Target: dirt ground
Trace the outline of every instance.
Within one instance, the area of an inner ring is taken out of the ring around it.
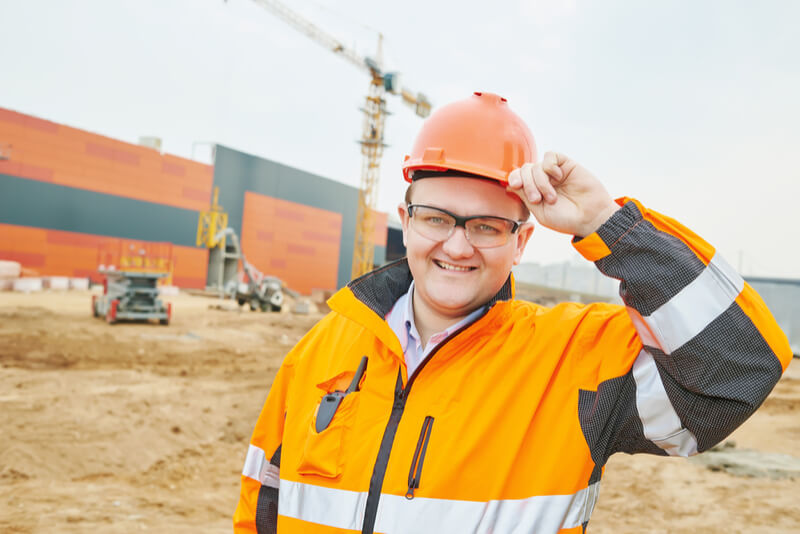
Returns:
[[[24,294],[0,293],[0,532],[199,532],[229,532],[249,434],[283,355],[320,316],[209,310],[216,300],[184,295],[170,297],[174,311],[172,325],[122,324],[110,326],[90,315],[90,292]],[[600,500],[588,529],[592,533],[688,532],[723,533],[800,533],[800,478],[743,478],[685,460],[620,455],[611,459],[602,484]],[[800,363],[796,360],[759,412],[733,435],[737,447],[800,457]]]

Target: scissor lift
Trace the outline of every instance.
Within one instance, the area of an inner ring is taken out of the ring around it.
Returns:
[[[165,303],[158,297],[159,293],[157,283],[159,279],[166,277],[169,273],[105,270],[99,272],[104,275],[104,295],[92,295],[92,309],[94,317],[103,317],[110,325],[123,320],[137,321],[148,320],[158,320],[160,324],[167,325],[171,317],[171,303]]]

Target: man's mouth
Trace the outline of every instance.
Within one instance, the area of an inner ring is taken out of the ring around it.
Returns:
[[[478,267],[468,266],[460,266],[447,263],[440,260],[433,260],[434,263],[439,267],[445,270],[456,272],[466,272],[471,271],[476,269]]]

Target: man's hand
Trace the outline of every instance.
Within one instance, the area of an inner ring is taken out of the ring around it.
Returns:
[[[613,200],[602,184],[595,176],[563,154],[546,152],[541,163],[528,163],[509,174],[507,190],[519,196],[540,224],[558,232],[584,237],[596,231],[619,207]]]

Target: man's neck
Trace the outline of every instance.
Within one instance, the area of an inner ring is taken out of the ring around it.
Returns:
[[[464,319],[468,314],[461,316],[447,316],[439,314],[429,308],[422,303],[412,293],[412,309],[414,316],[414,321],[423,349],[427,346],[428,342],[433,335],[446,329]]]

